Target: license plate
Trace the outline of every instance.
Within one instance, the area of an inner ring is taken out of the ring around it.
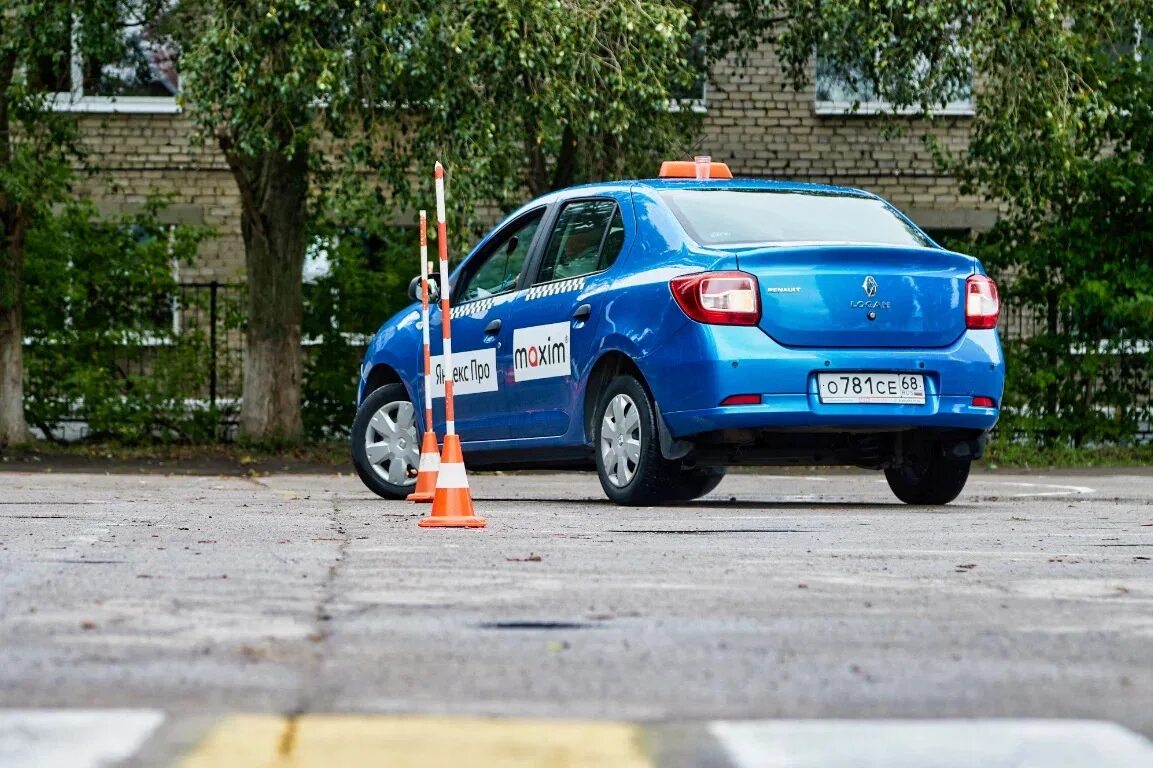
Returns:
[[[924,377],[920,374],[884,373],[819,373],[817,377],[821,403],[888,404],[925,404]]]

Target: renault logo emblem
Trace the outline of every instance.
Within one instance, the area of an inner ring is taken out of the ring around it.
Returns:
[[[868,297],[872,297],[876,295],[878,288],[878,284],[874,277],[870,275],[865,278],[862,284],[862,287]]]

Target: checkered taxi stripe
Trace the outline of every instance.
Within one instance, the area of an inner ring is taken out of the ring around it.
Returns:
[[[529,301],[579,290],[583,288],[585,283],[585,278],[581,277],[547,283],[530,288],[527,292],[525,296],[526,301]]]
[[[455,319],[462,317],[482,316],[488,312],[495,302],[495,298],[488,298],[466,303],[450,309],[450,318]]]
[[[581,290],[585,284],[585,277],[579,277],[533,286],[524,292],[524,299],[528,301]],[[450,318],[483,316],[491,309],[495,302],[495,297],[473,301],[454,307],[450,311]]]

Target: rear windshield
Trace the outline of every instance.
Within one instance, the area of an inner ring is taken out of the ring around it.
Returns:
[[[840,242],[906,246],[932,247],[931,242],[915,228],[898,216],[883,202],[877,199],[797,191],[669,189],[659,193],[691,238],[701,245],[827,242]]]

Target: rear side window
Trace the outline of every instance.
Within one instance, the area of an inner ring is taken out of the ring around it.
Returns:
[[[614,200],[587,200],[569,203],[562,209],[550,237],[536,282],[541,283],[584,275],[606,269],[615,261],[623,245],[625,235],[623,218]]]
[[[923,247],[932,247],[932,243],[914,227],[898,216],[881,200],[846,195],[791,191],[670,189],[660,193],[690,238],[703,245],[772,244],[822,242],[855,243]]]

